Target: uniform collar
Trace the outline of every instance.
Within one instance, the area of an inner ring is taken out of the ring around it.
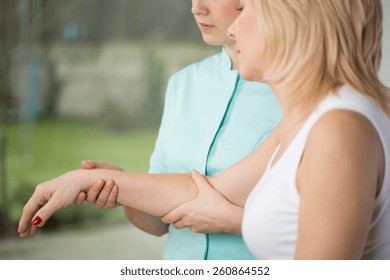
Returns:
[[[222,48],[221,65],[223,69],[228,70],[236,71],[237,70],[232,70],[232,63],[230,58],[224,47],[222,47]]]

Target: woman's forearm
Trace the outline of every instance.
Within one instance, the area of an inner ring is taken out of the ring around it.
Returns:
[[[123,205],[130,207],[155,216],[163,216],[183,203],[193,199],[197,196],[198,190],[191,177],[191,174],[148,174],[130,173],[122,171],[102,169],[94,169],[90,170],[80,170],[84,176],[88,178],[84,186],[90,186],[98,179],[108,180],[110,178],[114,180],[119,189],[118,197],[117,201]]]
[[[97,180],[102,179],[106,181],[110,179],[114,180],[119,189],[117,202],[155,216],[163,216],[183,203],[196,197],[198,193],[197,188],[193,182],[190,174],[155,174],[141,174],[127,173],[122,171],[103,169],[92,169],[90,170],[80,169],[68,172],[55,178],[37,185],[33,194],[24,207],[19,223],[18,230],[20,237],[26,237],[34,234],[37,226],[42,227],[49,218],[56,212],[75,202],[80,192],[88,192]]]

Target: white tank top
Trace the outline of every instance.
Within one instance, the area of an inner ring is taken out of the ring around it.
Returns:
[[[371,100],[348,87],[342,87],[337,94],[333,94],[324,99],[317,108],[309,117],[284,153],[272,167],[270,165],[277,151],[275,151],[263,175],[247,199],[245,206],[242,228],[244,240],[251,251],[258,259],[293,259],[295,255],[298,226],[298,213],[300,198],[296,185],[296,176],[298,168],[305,146],[310,131],[318,119],[330,110],[343,109],[360,113],[370,121],[377,131],[383,145],[385,160],[385,166],[384,181],[379,194],[376,200],[374,216],[370,226],[368,239],[364,249],[362,259],[390,259],[390,119]]]

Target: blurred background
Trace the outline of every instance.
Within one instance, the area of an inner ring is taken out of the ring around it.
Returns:
[[[220,47],[209,47],[204,44],[192,17],[191,0],[0,0],[0,259],[161,259],[165,237],[155,237],[142,232],[126,222],[121,208],[108,210],[85,204],[80,207],[71,206],[56,213],[36,236],[28,239],[19,239],[16,232],[17,225],[23,206],[31,195],[36,185],[71,169],[79,168],[81,159],[101,160],[114,163],[129,171],[147,172],[161,117],[166,84],[169,76],[184,66],[220,51]],[[386,85],[390,87],[390,0],[384,0],[384,40],[381,78]]]

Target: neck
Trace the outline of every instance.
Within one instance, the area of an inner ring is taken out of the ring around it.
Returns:
[[[232,68],[231,70],[237,70],[238,68],[238,55],[235,48],[235,44],[226,44],[224,46],[223,44],[224,48],[225,49],[231,60]]]
[[[278,101],[283,113],[283,116],[275,131],[276,136],[280,145],[283,142],[287,139],[291,132],[293,132],[302,125],[305,120],[310,112],[305,112],[299,108],[295,106],[293,102],[294,92],[290,90],[287,86],[271,84],[272,89],[274,93],[277,97]]]
[[[322,99],[326,97],[329,92],[332,88],[332,83],[328,81],[323,81],[321,87],[312,89],[308,89],[314,94],[318,94],[318,99],[309,104],[307,102],[304,106],[296,102],[297,93],[300,89],[294,88],[294,85],[290,83],[276,83],[271,85],[273,91],[277,97],[283,113],[283,119],[288,120],[299,120],[305,119],[312,113],[321,101]]]
[[[295,122],[300,119],[305,118],[309,112],[305,110],[302,110],[302,108],[297,107],[295,103],[294,104],[294,99],[296,95],[291,89],[292,88],[287,85],[275,84],[271,84],[272,89],[274,93],[277,97],[283,113],[283,119],[286,121],[291,122]]]

